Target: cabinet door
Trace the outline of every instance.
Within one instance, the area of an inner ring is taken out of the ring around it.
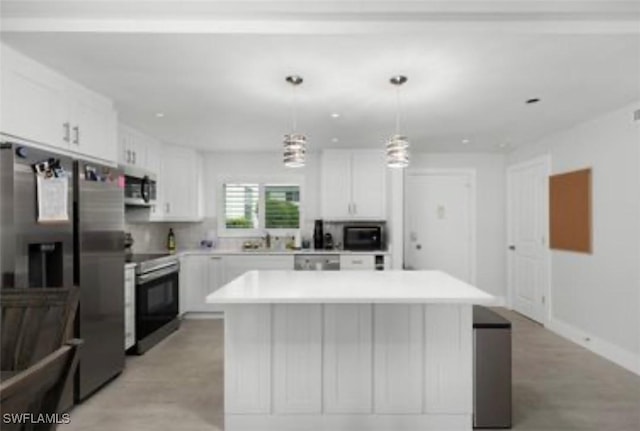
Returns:
[[[352,155],[352,171],[351,175],[352,183],[352,218],[361,219],[385,219],[386,213],[385,203],[386,185],[385,177],[386,169],[383,151],[367,150],[355,150]]]
[[[330,150],[323,153],[322,162],[322,214],[325,219],[347,219],[351,218],[351,166],[350,151],[336,150]]]
[[[340,255],[340,270],[375,270],[375,259],[374,255]]]
[[[71,131],[67,119],[68,112],[62,84],[54,75],[47,73],[44,67],[2,44],[2,62],[0,88],[2,94],[0,131],[6,134],[63,149],[68,149]]]
[[[234,279],[248,271],[255,270],[294,270],[294,255],[288,255],[271,256],[265,255],[234,255],[224,257],[224,269],[223,284],[228,283]]]
[[[207,283],[203,293],[205,297],[219,289],[224,285],[224,272],[223,257],[219,256],[208,256],[207,271]],[[221,306],[216,304],[209,304],[205,302],[205,307],[208,311],[217,312],[221,312],[223,311]]]
[[[207,311],[205,300],[205,290],[208,283],[208,256],[200,255],[190,255],[184,257],[180,274],[180,289],[185,293],[180,297],[184,299],[184,307],[180,307],[183,313],[194,312],[200,312]]]
[[[125,292],[124,297],[125,305],[124,309],[125,327],[125,350],[131,348],[135,343],[135,270],[131,268],[129,269],[125,269]]]
[[[166,146],[163,159],[163,175],[164,219],[171,221],[195,221],[202,219],[200,196],[200,177],[199,160],[195,151],[185,148]]]
[[[70,149],[79,154],[96,158],[109,162],[116,163],[117,159],[116,120],[116,114],[111,105],[94,99],[90,96],[75,92],[70,99],[71,113],[71,142]]]
[[[151,138],[132,128],[123,124],[118,124],[118,145],[119,163],[146,169],[146,159],[147,143]]]

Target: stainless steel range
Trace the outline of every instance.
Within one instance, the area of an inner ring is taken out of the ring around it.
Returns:
[[[177,256],[166,254],[134,254],[128,260],[136,264],[136,345],[133,349],[135,353],[141,354],[148,350],[171,333],[179,328],[179,278],[180,264]]]

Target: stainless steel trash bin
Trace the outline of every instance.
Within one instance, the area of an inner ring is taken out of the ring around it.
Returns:
[[[473,313],[474,357],[474,385],[473,402],[474,406],[473,423],[474,428],[512,428],[512,391],[511,322],[486,307],[474,306]]]

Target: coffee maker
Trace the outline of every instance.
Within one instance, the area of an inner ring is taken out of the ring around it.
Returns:
[[[314,230],[313,237],[314,249],[319,250],[323,249],[324,247],[323,221],[324,220],[318,219],[314,223]]]

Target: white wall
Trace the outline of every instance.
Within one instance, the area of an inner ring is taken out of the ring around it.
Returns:
[[[506,297],[506,289],[505,276],[506,272],[505,261],[506,257],[505,248],[506,244],[505,213],[505,156],[500,154],[417,153],[412,155],[411,162],[411,169],[442,168],[474,169],[476,173],[476,241],[476,285],[483,290],[502,298]]]
[[[607,356],[632,369],[635,361],[636,372],[640,372],[640,138],[640,121],[633,122],[633,111],[640,108],[640,101],[548,137],[538,142],[515,150],[508,158],[508,165],[543,154],[551,154],[552,174],[588,167],[593,168],[593,255],[552,250],[551,327]]]

